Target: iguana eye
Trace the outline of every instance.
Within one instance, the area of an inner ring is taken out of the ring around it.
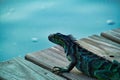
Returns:
[[[57,35],[61,35],[61,33],[57,33]]]

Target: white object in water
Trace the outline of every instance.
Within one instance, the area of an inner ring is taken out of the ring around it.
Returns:
[[[34,37],[32,38],[32,42],[38,42],[38,38]]]
[[[7,13],[7,16],[11,15],[14,11],[15,13],[15,8],[10,8]]]
[[[116,23],[112,20],[108,20],[106,21],[108,25],[114,25]]]

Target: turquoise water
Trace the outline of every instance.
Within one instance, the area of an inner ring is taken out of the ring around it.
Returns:
[[[78,39],[94,34],[99,34],[100,32],[120,27],[120,0],[0,0],[0,61],[4,61],[12,58],[18,56],[22,56],[23,58],[26,53],[28,53],[35,52],[55,45],[48,41],[47,37],[50,33],[54,33],[58,32],[66,34],[72,34]],[[116,24],[110,25],[106,22],[107,20],[111,20]],[[36,39],[37,40],[32,40],[32,39]]]

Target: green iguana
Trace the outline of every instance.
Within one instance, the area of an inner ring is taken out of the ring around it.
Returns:
[[[75,67],[82,72],[87,75],[91,77],[97,78],[99,80],[120,80],[120,63],[119,63],[116,61],[111,62],[111,61],[105,59],[105,58],[98,56],[97,55],[92,53],[81,47],[76,43],[76,39],[74,38],[70,35],[64,35],[60,33],[55,33],[57,34],[52,34],[48,36],[48,39],[52,42],[57,44],[63,47],[66,54],[67,59],[71,62],[68,66],[67,68],[55,67],[54,66],[53,71],[58,73],[69,72]]]

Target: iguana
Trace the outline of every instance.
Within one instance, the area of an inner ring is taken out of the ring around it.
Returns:
[[[99,80],[120,80],[120,63],[116,62],[118,61],[112,61],[114,62],[105,59],[105,58],[99,56],[79,46],[74,37],[70,35],[64,35],[60,33],[54,33],[56,34],[52,34],[48,36],[48,39],[52,42],[57,44],[63,47],[66,54],[67,59],[71,62],[70,63],[67,67],[67,68],[56,67],[56,65],[53,69],[53,71],[58,73],[69,72],[75,67],[80,71],[87,75],[91,77],[97,78]]]

